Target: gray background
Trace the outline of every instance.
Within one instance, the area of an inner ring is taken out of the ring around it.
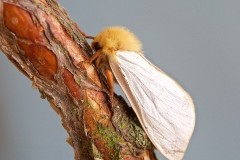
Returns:
[[[127,27],[138,35],[142,41],[146,57],[174,78],[190,92],[195,102],[197,119],[196,128],[184,159],[189,160],[240,160],[240,107],[239,103],[240,97],[240,77],[239,73],[240,69],[240,8],[240,0],[184,0],[180,1],[176,0],[160,0],[146,1],[142,0],[120,1],[113,1],[109,0],[101,1],[73,1],[61,0],[60,2],[70,15],[80,26],[82,30],[91,35],[95,35],[104,27],[114,25],[122,25]],[[73,159],[73,152],[70,146],[65,142],[66,134],[57,115],[50,107],[46,100],[41,100],[38,91],[31,88],[31,82],[19,72],[6,58],[2,53],[0,56],[0,160],[60,160]]]

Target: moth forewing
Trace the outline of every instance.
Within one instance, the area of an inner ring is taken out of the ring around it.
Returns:
[[[104,70],[107,80],[111,98],[113,98],[114,85],[113,84],[113,74],[123,90],[144,129],[152,142],[159,151],[170,160],[177,160],[182,159],[192,134],[195,123],[195,113],[193,104],[191,98],[185,90],[176,82],[161,70],[148,61],[141,53],[141,43],[135,35],[126,28],[119,26],[114,26],[103,29],[94,39],[92,43],[92,47],[96,52],[95,56],[91,57],[90,62],[96,59],[96,63],[98,67]],[[101,64],[109,64],[111,68],[108,66]]]
[[[135,52],[123,51],[117,51],[114,56],[109,57],[109,64],[116,79],[126,95],[144,129],[155,146],[161,153],[169,159],[177,160],[182,158],[186,149],[194,129],[195,121],[195,115],[194,106],[191,98],[189,95],[181,86],[168,76],[161,70],[148,61],[143,55]]]

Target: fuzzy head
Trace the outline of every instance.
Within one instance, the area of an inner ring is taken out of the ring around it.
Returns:
[[[102,30],[94,39],[92,43],[92,48],[96,51],[100,50],[103,54],[111,55],[115,53],[119,50],[126,51],[142,52],[141,51],[141,43],[135,35],[127,29],[123,27],[115,26],[117,27],[109,27]]]

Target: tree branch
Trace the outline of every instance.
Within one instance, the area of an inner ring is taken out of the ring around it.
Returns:
[[[74,148],[75,160],[81,160],[102,159],[109,160],[113,159],[136,160],[145,159],[156,160],[155,156],[153,152],[153,147],[143,130],[135,115],[120,96],[115,95],[112,103],[110,100],[104,77],[97,71],[95,67],[85,61],[92,53],[90,48],[80,30],[77,26],[68,16],[64,9],[60,7],[55,0],[0,0],[0,47],[3,52],[14,65],[32,81],[33,86],[39,90],[42,98],[47,98],[52,107],[61,118],[63,126],[69,134],[68,143]]]

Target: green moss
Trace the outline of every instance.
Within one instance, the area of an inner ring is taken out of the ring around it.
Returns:
[[[75,105],[72,106],[72,107],[74,111],[78,111],[78,107]]]
[[[74,105],[72,107],[72,116],[78,116],[78,106]]]
[[[72,108],[72,113],[77,114],[78,112],[78,107],[75,105],[73,105]]]
[[[135,138],[135,142],[138,146],[142,146],[143,148],[147,148],[152,146],[151,142],[150,141],[147,137],[146,133],[143,130],[139,125],[135,125],[137,124],[133,122],[131,124],[130,135],[131,135],[134,140]]]
[[[80,85],[82,82],[81,78],[75,78],[78,85]]]
[[[117,134],[113,129],[114,128],[106,127],[105,127],[98,123],[97,125],[98,129],[98,133],[106,140],[106,144],[107,146],[112,148],[113,147],[117,144],[120,139],[120,138]]]
[[[121,116],[123,117],[115,117],[115,123],[118,128],[123,135],[125,139],[126,139],[133,144],[134,144],[139,148],[147,148],[151,147],[151,143],[149,139],[148,139],[146,134],[141,127],[140,123],[135,119],[131,119]]]
[[[105,142],[107,147],[110,148],[112,148],[114,152],[112,153],[111,154],[111,159],[116,160],[120,159],[119,158],[119,155],[120,149],[118,145],[122,138],[117,134],[113,128],[109,127],[105,127],[98,123],[97,125],[98,133],[99,134],[101,135]]]
[[[91,105],[89,101],[87,99],[86,103],[87,107],[91,107]]]
[[[126,129],[127,125],[128,122],[124,120],[123,119],[120,123],[120,129],[122,130]]]

